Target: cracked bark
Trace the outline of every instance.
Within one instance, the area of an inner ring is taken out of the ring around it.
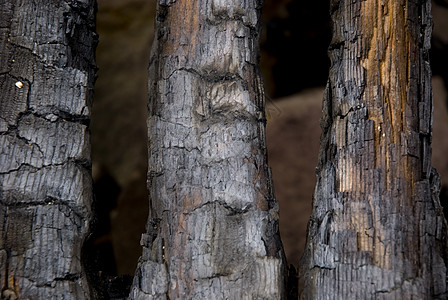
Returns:
[[[95,0],[71,1],[0,0],[0,221],[0,265],[1,299],[89,299],[91,295],[81,261],[81,248],[88,232],[91,212],[92,191],[90,169],[90,146],[88,128],[95,72],[94,54],[96,43],[94,16]]]
[[[151,56],[149,85],[150,93],[148,126],[149,130],[149,156],[148,187],[150,191],[150,213],[146,231],[141,240],[143,249],[130,294],[130,299],[281,299],[284,295],[284,256],[278,233],[278,206],[273,195],[270,171],[266,164],[264,94],[258,67],[261,1],[178,0],[174,1],[159,1],[157,11],[156,34]]]
[[[307,244],[300,266],[300,299],[447,299],[446,243],[447,227],[438,198],[440,179],[430,164],[431,155],[432,97],[428,56],[432,23],[430,13],[430,1],[385,0],[349,1],[331,0],[333,36],[329,52],[331,68],[323,106],[321,147],[317,172],[318,180],[314,197],[313,211],[309,224]]]

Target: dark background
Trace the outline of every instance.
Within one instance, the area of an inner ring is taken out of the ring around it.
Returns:
[[[155,0],[98,0],[97,30],[99,35],[99,43],[97,52],[98,78],[96,85],[91,127],[97,216],[93,244],[96,254],[96,266],[106,275],[126,274],[133,275],[141,249],[139,241],[144,230],[148,211],[148,197],[146,189],[147,140],[146,117],[147,93],[147,71],[150,47],[154,34]],[[297,266],[304,245],[306,225],[309,217],[314,186],[320,133],[319,122],[323,87],[327,79],[329,65],[327,50],[331,35],[328,1],[265,0],[263,15],[263,34],[261,44],[261,66],[267,92],[270,98],[267,108],[268,119],[267,132],[269,163],[272,167],[276,196],[280,203],[280,229],[288,261]],[[433,3],[434,31],[432,61],[434,75],[435,113],[433,148],[433,163],[442,175],[442,181],[448,182],[448,161],[445,153],[448,149],[448,117],[445,84],[448,77],[448,11],[443,1],[436,1],[440,4]]]

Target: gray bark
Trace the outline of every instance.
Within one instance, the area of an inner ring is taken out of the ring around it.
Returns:
[[[309,224],[307,244],[300,268],[300,299],[447,299],[446,224],[438,198],[440,179],[430,163],[431,153],[432,99],[428,55],[432,23],[430,13],[430,1],[386,0],[349,1],[333,0],[330,5],[333,24],[333,37],[329,52],[331,67],[323,108],[321,147],[317,173],[318,180],[314,197],[313,211]]]
[[[90,292],[81,261],[81,248],[88,232],[91,215],[92,186],[90,171],[90,145],[88,129],[95,71],[94,54],[96,43],[94,12],[95,0],[72,1],[0,0],[0,231],[0,280],[2,288],[2,299],[90,299]]]
[[[156,34],[151,56],[149,88],[150,92],[149,115],[149,160],[148,183],[150,194],[150,213],[146,231],[141,240],[143,249],[130,294],[130,299],[282,299],[284,292],[284,257],[278,234],[278,205],[274,198],[269,168],[266,164],[264,93],[258,67],[261,1],[178,0],[174,1],[159,1],[157,11]]]

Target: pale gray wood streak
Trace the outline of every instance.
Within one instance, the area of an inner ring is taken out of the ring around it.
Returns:
[[[263,87],[258,68],[261,1],[178,0],[174,1],[160,1],[157,10],[156,34],[151,57],[149,87],[150,91],[149,114],[149,160],[148,185],[150,192],[150,213],[146,232],[142,237],[143,254],[140,260],[130,295],[132,299],[281,299],[284,294],[284,257],[278,234],[278,205],[273,195],[270,171],[266,164],[264,101]]]
[[[88,231],[91,214],[92,187],[90,171],[90,147],[88,127],[95,71],[94,53],[96,44],[94,17],[94,0],[72,1],[0,0],[0,233],[0,280],[2,288],[2,297],[9,299],[90,299],[90,292],[81,262],[81,248]]]
[[[430,166],[431,151],[432,101],[429,63],[428,58],[431,30],[430,1],[384,0],[351,1],[333,0],[331,4],[333,35],[329,53],[332,63],[323,107],[321,148],[317,172],[318,180],[314,197],[313,211],[309,225],[307,245],[301,263],[300,281],[301,299],[447,299],[446,274],[446,224],[438,198],[439,175]]]

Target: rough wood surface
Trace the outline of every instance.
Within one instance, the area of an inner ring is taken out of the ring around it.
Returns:
[[[149,139],[149,161],[148,184],[150,192],[150,214],[146,231],[141,240],[143,250],[130,295],[130,299],[282,299],[284,292],[284,256],[278,234],[278,206],[273,196],[270,172],[266,164],[264,101],[263,87],[258,68],[261,1],[178,0],[174,1],[159,1],[157,10],[156,37],[153,46],[150,66]]]
[[[331,68],[323,107],[321,148],[317,172],[318,180],[314,197],[313,211],[309,224],[307,245],[301,262],[300,285],[302,299],[447,299],[446,275],[446,224],[438,198],[440,180],[430,164],[431,155],[432,97],[428,56],[432,23],[430,13],[430,1],[384,0],[350,1],[334,0],[330,2],[333,22],[333,37],[330,47]]]
[[[73,1],[0,0],[0,231],[0,279],[3,299],[90,299],[90,292],[81,261],[81,248],[88,231],[91,214],[90,206],[92,198],[90,167],[90,146],[88,128],[95,70],[94,53],[96,43],[93,0]]]

